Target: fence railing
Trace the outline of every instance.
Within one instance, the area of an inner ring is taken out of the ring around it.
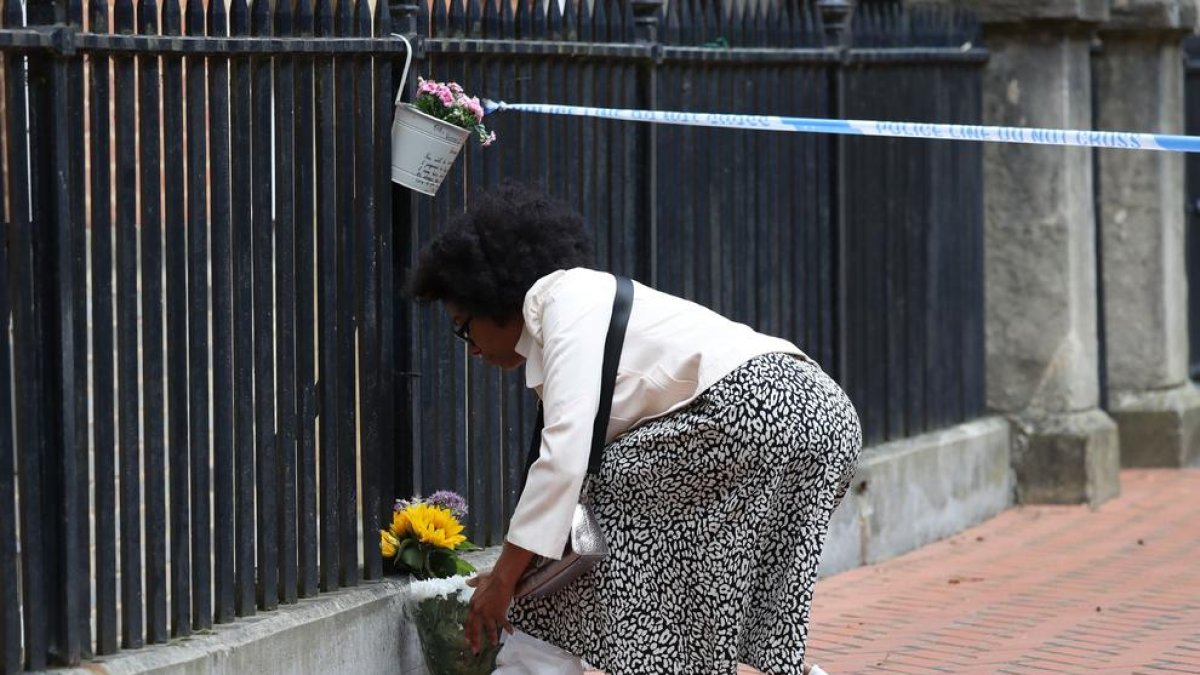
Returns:
[[[3,8],[3,201],[6,241],[0,253],[0,664],[5,673],[67,663],[177,637],[382,574],[373,536],[392,490],[394,380],[395,312],[389,134],[397,57],[403,64],[405,45],[392,37],[387,7],[366,1],[233,2],[94,0],[90,3],[9,0]]]
[[[281,3],[72,0],[9,0],[0,12],[0,151],[5,240],[0,253],[0,642],[2,670],[36,669],[168,640],[382,574],[373,533],[392,496],[449,487],[469,496],[473,539],[497,543],[513,506],[532,410],[521,380],[470,363],[435,312],[400,301],[395,291],[417,248],[477,189],[506,177],[526,177],[581,207],[594,231],[600,263],[799,343],[847,386],[874,442],[945,426],[982,413],[982,189],[978,146],[893,139],[851,139],[632,125],[602,120],[503,114],[490,121],[501,140],[487,151],[471,144],[435,199],[414,196],[388,183],[388,131],[402,43],[387,37],[394,29],[416,36],[416,70],[496,98],[621,107],[977,123],[980,65],[986,58],[969,15],[951,12],[903,13],[895,3],[863,3],[848,31],[838,29],[836,2],[713,2],[640,0],[455,0],[386,6],[362,0]]]
[[[892,139],[837,139],[819,136],[641,125],[607,120],[502,113],[488,120],[500,139],[488,150],[469,146],[435,200],[418,200],[409,211],[408,259],[474,192],[505,177],[525,178],[579,206],[593,230],[599,264],[689,298],[770,333],[792,339],[837,377],[859,407],[869,444],[913,435],[976,417],[983,413],[982,157],[979,145]],[[981,72],[987,57],[971,14],[941,9],[902,11],[898,2],[860,3],[850,28],[841,29],[837,2],[574,1],[545,5],[535,0],[454,0],[401,6],[398,23],[427,37],[413,69],[428,76],[467,83],[472,91],[496,99],[605,107],[967,123],[981,122]],[[516,500],[533,407],[518,375],[504,375],[468,359],[462,346],[447,337],[445,318],[428,308],[411,312],[400,355],[413,392],[400,435],[414,447],[413,487],[421,490],[457,488],[478,505],[468,525],[481,541],[499,541]]]

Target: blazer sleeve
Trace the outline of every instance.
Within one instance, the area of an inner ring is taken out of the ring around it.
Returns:
[[[542,300],[540,319],[542,370],[543,375],[542,400],[545,423],[538,458],[533,464],[508,529],[507,541],[544,557],[560,559],[568,539],[572,517],[587,470],[594,420],[599,406],[600,384],[605,339],[611,315],[616,280],[606,274],[607,279],[599,283],[581,283],[566,280],[555,286],[553,295]]]

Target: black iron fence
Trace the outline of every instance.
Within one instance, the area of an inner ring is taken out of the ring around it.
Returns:
[[[5,245],[0,247],[0,660],[3,672],[64,664],[185,635],[382,573],[373,532],[391,486],[392,424],[394,353],[392,188],[387,176],[395,59],[405,57],[404,44],[390,37],[389,15],[366,2],[233,3],[165,0],[62,2],[8,0],[3,9],[3,195]]]
[[[594,233],[600,265],[689,298],[773,334],[793,339],[845,385],[863,417],[869,444],[916,434],[976,417],[984,411],[982,177],[979,145],[895,139],[837,139],[824,136],[653,126],[607,120],[504,113],[488,119],[500,140],[487,150],[470,143],[436,199],[413,201],[407,258],[480,188],[506,177],[525,178],[581,207]],[[987,57],[972,15],[946,10],[903,11],[896,2],[861,3],[848,29],[840,25],[845,2],[590,1],[541,4],[536,0],[451,0],[402,6],[399,22],[426,37],[415,71],[438,80],[455,80],[492,99],[607,107],[965,123],[981,121],[981,71]],[[533,407],[519,375],[504,375],[468,359],[462,346],[448,337],[447,319],[434,308],[412,311],[399,348],[412,393],[400,436],[412,442],[413,474],[398,477],[423,491],[455,487],[477,504],[469,525],[480,540],[499,541],[515,502]]]
[[[8,1],[0,14],[4,245],[0,247],[0,616],[0,662],[6,672],[65,663],[167,640],[381,574],[373,531],[391,496],[451,487],[470,498],[473,539],[497,543],[513,504],[532,409],[521,380],[470,363],[433,309],[414,309],[395,294],[416,249],[479,188],[510,176],[528,178],[580,206],[595,233],[601,263],[799,343],[846,386],[862,413],[870,442],[907,436],[974,417],[983,411],[981,150],[968,144],[654,127],[601,120],[504,114],[489,121],[501,139],[487,151],[470,144],[436,199],[414,196],[387,183],[391,106],[403,45],[386,37],[394,28],[418,36],[414,72],[456,81],[493,98],[620,107],[978,123],[980,66],[986,58],[969,15],[943,11],[903,13],[895,2],[863,3],[846,31],[838,23],[845,3],[621,0],[454,0],[383,7],[364,0],[233,3],[51,0]]]

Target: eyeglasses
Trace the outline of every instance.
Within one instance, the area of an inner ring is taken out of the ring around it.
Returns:
[[[453,334],[458,338],[468,343],[472,342],[470,334],[470,325],[473,320],[473,317],[468,317],[462,324],[454,326],[452,329]]]

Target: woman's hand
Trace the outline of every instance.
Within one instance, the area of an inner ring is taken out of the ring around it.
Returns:
[[[513,597],[514,588],[490,572],[483,572],[466,582],[475,589],[469,605],[468,616],[464,627],[467,640],[475,653],[479,652],[485,635],[493,645],[498,644],[501,628],[511,634],[514,630],[507,618],[507,611]]]
[[[481,573],[467,582],[475,591],[470,602],[468,615],[464,628],[467,639],[473,650],[478,654],[484,635],[492,640],[492,644],[498,644],[501,628],[511,634],[515,630],[507,618],[507,611],[512,600],[518,581],[534,557],[534,553],[506,541],[492,571]]]

